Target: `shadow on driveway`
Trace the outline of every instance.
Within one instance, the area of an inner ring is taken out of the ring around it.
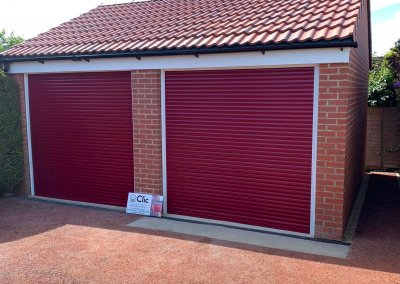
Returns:
[[[397,186],[396,177],[372,174],[358,229],[347,260],[284,251],[184,235],[126,227],[138,217],[121,212],[64,205],[37,201],[25,198],[11,198],[0,200],[0,270],[6,271],[0,279],[4,281],[17,282],[33,275],[41,275],[50,269],[57,272],[56,277],[70,277],[78,281],[87,281],[97,279],[96,265],[108,274],[107,281],[119,282],[119,277],[128,277],[122,271],[137,272],[137,268],[148,271],[141,276],[135,274],[131,279],[149,281],[162,271],[175,271],[165,279],[174,282],[180,280],[184,282],[193,279],[192,273],[197,273],[198,282],[220,275],[218,279],[228,281],[235,275],[248,275],[254,279],[268,276],[270,280],[279,280],[279,277],[295,277],[305,282],[315,280],[340,282],[386,280],[391,282],[400,280],[400,191]],[[27,271],[22,269],[28,266],[32,269]],[[47,280],[61,279],[48,277]],[[74,274],[77,268],[79,276]],[[20,268],[7,269],[16,266]]]
[[[400,190],[398,187],[397,177],[371,173],[366,197],[356,235],[352,247],[351,258],[357,261],[362,267],[389,272],[400,273]]]

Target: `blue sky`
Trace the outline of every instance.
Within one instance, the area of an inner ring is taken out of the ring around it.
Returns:
[[[27,39],[35,36],[39,33],[43,32],[85,12],[101,4],[111,4],[125,2],[129,2],[129,0],[66,0],[62,1],[52,0],[8,0],[10,1],[1,0],[1,4],[0,29],[4,28],[8,31],[13,31],[18,35],[20,35]],[[380,55],[385,53],[389,48],[393,46],[395,41],[400,38],[400,0],[371,0],[372,22],[372,33],[373,51]]]
[[[388,51],[390,47],[392,47],[397,39],[400,39],[400,0],[371,0],[371,6],[372,14],[371,12],[372,26],[372,39],[373,51],[380,55],[381,55]]]

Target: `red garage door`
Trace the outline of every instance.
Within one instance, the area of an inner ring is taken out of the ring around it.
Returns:
[[[305,233],[310,233],[311,166],[312,156],[313,96],[314,68],[286,68],[288,69],[220,70],[166,72],[166,140],[168,213],[226,221]]]
[[[36,195],[40,196],[95,203],[120,206],[125,206],[128,192],[133,190],[133,142],[131,90],[130,72],[111,72],[109,73],[88,73],[29,75],[30,110],[34,182]]]

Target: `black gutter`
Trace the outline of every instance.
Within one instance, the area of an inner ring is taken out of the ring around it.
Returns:
[[[337,48],[352,47],[357,48],[357,42],[354,42],[352,38],[347,38],[349,39],[341,40],[306,42],[277,44],[232,46],[222,47],[199,48],[179,49],[169,49],[159,50],[137,51],[116,52],[100,53],[90,53],[66,55],[54,55],[32,56],[0,56],[0,62],[6,63],[29,61],[39,61],[43,63],[48,60],[73,60],[77,61],[104,58],[131,57],[135,57],[140,60],[141,57],[152,56],[192,55],[197,56],[201,54],[222,53],[243,52],[258,51],[263,52],[275,50],[307,49],[320,48]]]

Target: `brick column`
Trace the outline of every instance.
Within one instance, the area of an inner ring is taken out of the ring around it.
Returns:
[[[316,210],[315,231],[316,237],[321,238],[342,240],[344,222],[343,217],[345,166],[348,101],[348,97],[347,86],[349,78],[349,69],[348,64],[321,64],[320,67],[318,129],[317,168],[316,193]]]
[[[25,104],[25,95],[24,74],[11,74],[10,77],[14,79],[14,81],[18,84],[20,91],[20,107],[22,123],[23,148],[24,160],[24,179],[19,189],[18,190],[17,194],[25,196],[31,195],[30,181],[29,158],[28,154],[29,152],[28,148],[27,129],[26,119]]]
[[[154,194],[162,194],[162,152],[161,115],[161,70],[134,70],[132,73],[132,93],[133,121],[134,135],[133,139],[134,143],[134,178],[135,192],[140,192]]]

